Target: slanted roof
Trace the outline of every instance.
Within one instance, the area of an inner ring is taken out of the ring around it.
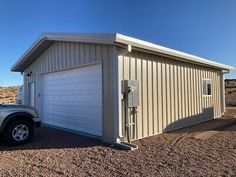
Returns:
[[[169,56],[177,60],[183,60],[187,62],[195,63],[199,65],[202,65],[228,71],[235,69],[233,67],[216,62],[209,60],[196,56],[175,50],[158,45],[145,41],[134,38],[117,33],[113,34],[80,34],[58,33],[43,33],[31,46],[16,63],[12,66],[11,71],[22,72],[54,41],[69,42],[93,43],[98,44],[103,44],[112,45],[121,44],[130,45],[135,48],[153,52],[159,54]]]

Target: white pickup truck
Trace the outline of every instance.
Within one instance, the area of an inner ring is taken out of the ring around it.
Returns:
[[[34,127],[39,127],[41,124],[37,111],[33,107],[24,105],[0,105],[0,133],[4,135],[4,139],[8,145],[19,145],[27,142],[31,139],[33,135]]]

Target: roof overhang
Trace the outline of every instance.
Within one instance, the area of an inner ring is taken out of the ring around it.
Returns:
[[[116,42],[117,42],[133,46],[138,48],[143,49],[161,54],[167,56],[171,56],[169,57],[174,58],[184,60],[188,62],[194,63],[206,66],[220,69],[229,71],[234,70],[234,67],[233,67],[223,64],[209,60],[196,56],[182,52],[172,49],[168,48],[158,45],[145,41],[137,39],[120,34],[117,34],[116,38]]]
[[[11,71],[19,72],[23,72],[30,64],[36,60],[38,56],[50,46],[50,44],[56,41],[67,42],[76,42],[87,43],[108,44],[114,44],[114,40],[115,34],[75,34],[55,33],[42,33],[38,38],[22,56],[11,68]]]
[[[199,65],[202,65],[219,69],[223,71],[230,71],[235,69],[233,67],[216,62],[199,57],[182,52],[168,48],[158,45],[145,41],[130,37],[120,34],[75,34],[57,33],[44,33],[39,37],[23,55],[12,67],[11,70],[18,72],[23,72],[30,64],[36,60],[39,55],[49,47],[51,43],[55,41],[68,42],[75,42],[88,43],[103,44],[112,45],[121,44],[130,45],[135,48],[144,50],[148,51],[162,55],[168,56],[177,60],[183,60],[187,62],[195,63]]]

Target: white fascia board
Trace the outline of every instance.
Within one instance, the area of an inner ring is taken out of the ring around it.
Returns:
[[[120,34],[117,33],[116,36],[116,40],[115,42],[134,46],[135,47],[148,50],[155,52],[172,56],[179,58],[184,59],[191,62],[198,63],[205,65],[207,65],[222,69],[229,70],[233,70],[236,68],[226,65],[216,62],[212,61],[196,56],[182,52],[172,49],[168,48],[158,45],[145,41],[134,38]]]
[[[15,64],[11,67],[11,71],[16,71],[20,64],[26,61],[31,54],[35,51],[36,51],[39,46],[45,41],[53,41],[72,42],[91,43],[98,44],[113,45],[115,40],[115,34],[86,34],[76,34],[70,33],[72,34],[64,33],[42,33],[38,38],[30,47]]]
[[[17,71],[22,63],[24,63],[30,57],[33,52],[37,51],[37,50],[42,43],[46,41],[58,41],[71,42],[92,43],[99,44],[112,45],[116,43],[121,43],[127,45],[131,45],[135,47],[167,55],[185,60],[191,62],[209,66],[210,67],[214,67],[222,69],[227,71],[234,70],[234,67],[233,67],[216,62],[212,61],[199,57],[182,52],[168,48],[148,42],[120,34],[106,33],[108,34],[102,33],[93,34],[81,33],[80,34],[74,33],[43,33],[31,46],[22,56],[12,67],[11,70],[13,71]]]
[[[78,34],[74,33],[67,34],[69,33],[46,33],[47,40],[55,41],[76,42],[96,43],[101,44],[110,44],[108,45],[114,44],[115,38],[115,34],[103,33],[102,34],[98,33],[97,34],[95,33],[91,34],[85,33],[80,33]]]
[[[46,36],[43,34],[41,35],[40,35],[36,41],[30,46],[31,47],[26,50],[26,51],[16,63],[11,67],[11,71],[13,71],[17,70],[17,68],[21,63],[25,61],[32,52],[37,49],[37,48],[42,42],[46,40]]]

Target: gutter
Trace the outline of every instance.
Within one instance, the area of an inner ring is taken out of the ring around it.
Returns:
[[[74,33],[44,33],[39,36],[39,37],[23,55],[11,68],[12,71],[22,71],[18,68],[24,63],[32,53],[36,51],[39,46],[45,41],[60,41],[73,42],[90,43],[110,45],[121,44],[127,45],[142,50],[148,51],[154,53],[158,53],[159,55],[163,55],[171,57],[172,59],[175,58],[183,60],[188,62],[197,63],[207,66],[212,67],[218,68],[222,70],[234,70],[234,67],[233,67],[216,62],[212,61],[199,57],[162,46],[149,42],[131,37],[116,33],[117,34],[109,33],[106,34],[104,33],[91,34],[85,33],[78,34]]]
[[[231,73],[231,70],[222,70],[222,74],[226,74]],[[234,70],[236,68],[231,69]]]
[[[165,47],[149,42],[141,40],[127,36],[120,34],[116,34],[116,40],[115,42],[123,44],[129,44],[140,49],[148,50],[149,51],[158,53],[162,55],[166,55],[172,58],[179,58],[184,60],[188,62],[198,63],[204,65],[221,69],[230,70],[234,70],[234,67],[233,67],[216,62],[209,60],[196,56],[186,53],[176,50]]]

